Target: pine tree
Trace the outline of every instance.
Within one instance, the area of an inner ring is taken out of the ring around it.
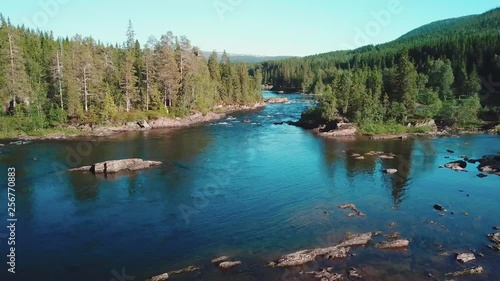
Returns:
[[[2,22],[2,25],[0,29],[0,39],[7,44],[1,44],[0,54],[1,64],[5,64],[3,84],[4,82],[4,92],[8,95],[11,108],[14,112],[18,101],[28,102],[32,92],[31,83],[30,85],[25,66],[26,63],[23,51],[20,46],[21,37],[16,29],[6,22]]]
[[[160,87],[159,87],[163,95],[163,103],[165,107],[170,107],[174,105],[174,102],[177,98],[181,84],[181,77],[179,68],[175,58],[175,53],[165,41],[159,47],[159,51],[157,52],[156,67],[157,72],[156,73],[158,82]]]
[[[396,66],[395,78],[395,94],[399,97],[397,97],[396,101],[401,102],[394,107],[398,109],[398,116],[401,114],[414,114],[416,105],[417,91],[417,73],[414,65],[409,59],[407,49],[402,49],[398,55],[398,62]],[[402,118],[396,118],[400,121],[406,121],[407,115]]]

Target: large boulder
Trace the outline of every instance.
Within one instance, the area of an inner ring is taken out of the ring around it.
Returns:
[[[146,161],[141,159],[135,158],[131,158],[133,159],[128,159],[114,160],[103,162],[96,163],[91,166],[85,166],[69,170],[70,172],[81,171],[89,171],[97,174],[106,173],[116,173],[122,171],[133,171],[145,169],[156,166],[162,165],[162,162],[154,161]]]
[[[219,266],[220,268],[225,269],[231,268],[237,266],[241,264],[241,261],[225,261],[219,264]]]
[[[466,263],[472,260],[475,260],[475,255],[472,253],[460,253],[459,255],[458,253],[456,260],[462,263]]]

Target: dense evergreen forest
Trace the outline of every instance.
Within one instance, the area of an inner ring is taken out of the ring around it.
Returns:
[[[410,120],[435,118],[447,124],[463,127],[476,126],[479,118],[485,120],[498,121],[500,113],[500,95],[497,88],[500,84],[494,81],[500,81],[500,9],[496,9],[483,14],[436,22],[417,29],[392,42],[376,46],[372,45],[349,51],[339,51],[302,58],[295,58],[282,61],[271,61],[254,65],[254,70],[263,71],[264,83],[274,85],[274,89],[292,92],[312,93],[319,96],[318,106],[305,113],[304,117],[326,121],[344,117],[356,122],[362,126],[377,124],[407,124]]]
[[[14,26],[0,15],[0,96],[3,106],[0,118],[0,131],[15,131],[31,133],[41,129],[56,127],[69,122],[75,124],[133,121],[137,118],[154,118],[160,116],[181,116],[193,111],[207,112],[219,105],[233,105],[253,103],[261,99],[261,87],[262,75],[258,72],[254,72],[251,78],[247,65],[242,63],[231,63],[229,56],[225,52],[220,59],[215,51],[207,60],[197,47],[193,47],[186,37],[167,32],[158,40],[152,36],[144,47],[137,42],[131,22],[124,37],[125,43],[121,45],[106,45],[91,38],[77,35],[71,38],[56,38],[50,33]]]

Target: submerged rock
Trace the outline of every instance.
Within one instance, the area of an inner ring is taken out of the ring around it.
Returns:
[[[389,249],[404,248],[408,247],[409,243],[410,243],[409,240],[403,239],[397,239],[399,240],[385,241],[381,242],[375,245],[375,248],[384,249]]]
[[[349,279],[362,278],[362,277],[358,272],[356,268],[350,268],[347,273]]]
[[[477,175],[477,177],[482,178],[488,177],[486,176],[488,175],[481,173]]]
[[[162,165],[164,163],[157,161],[146,161],[141,159],[135,158],[130,159],[114,160],[103,162],[97,163],[91,166],[85,166],[78,168],[70,169],[69,172],[84,171],[89,171],[95,173],[116,173],[122,171],[133,171],[145,169],[156,166]]]
[[[352,217],[357,215],[363,217],[367,215],[365,214],[361,211],[353,204],[347,204],[339,206],[340,209],[350,209],[356,213],[351,213],[346,216],[351,217]]]
[[[346,234],[346,238],[337,246],[339,247],[357,246],[361,246],[366,244],[372,239],[372,235],[373,235],[370,231],[369,233],[357,234],[349,234],[351,233]]]
[[[334,246],[332,247],[312,249],[303,250],[282,256],[277,262],[272,262],[267,265],[274,267],[289,267],[302,265],[313,261],[319,256],[323,256],[328,259],[346,258],[350,249],[347,247]]]
[[[472,260],[475,260],[475,257],[473,253],[460,253],[462,254],[458,254],[456,260],[462,263],[466,263]]]
[[[394,232],[389,234],[388,234],[384,236],[385,238],[390,239],[396,239],[400,237],[400,233],[398,232]]]
[[[496,230],[500,230],[500,226],[494,226],[493,229]]]
[[[172,271],[167,273],[170,275],[178,274],[188,272],[192,272],[196,271],[200,269],[199,267],[194,266],[190,265],[192,266],[189,266],[183,269]]]
[[[315,250],[303,250],[301,251],[300,251],[285,255],[280,258],[277,262],[268,264],[274,267],[289,267],[302,265],[315,260],[317,253]]]
[[[237,266],[241,264],[241,261],[225,261],[219,264],[219,266],[220,268],[225,269],[231,268]]]
[[[169,278],[169,274],[167,273],[165,273],[160,275],[154,276],[150,279],[147,280],[149,281],[161,281],[168,280]]]
[[[451,153],[455,153],[455,151],[448,149],[447,152]]]
[[[482,266],[478,266],[470,268],[455,272],[448,273],[444,276],[451,276],[456,277],[466,275],[471,275],[482,274],[484,270]]]
[[[219,263],[229,260],[229,257],[227,256],[222,256],[211,260],[212,263]]]
[[[332,272],[333,268],[326,268],[328,269],[323,269],[319,271],[307,272],[306,273],[306,274],[310,274],[314,276],[316,278],[321,280],[322,281],[336,281],[343,280],[343,276],[341,274],[335,273]]]

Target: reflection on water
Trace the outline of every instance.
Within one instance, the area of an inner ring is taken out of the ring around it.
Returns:
[[[497,152],[499,136],[466,136],[459,138],[422,138],[403,140],[372,141],[365,138],[324,140],[293,126],[273,124],[297,118],[310,101],[299,95],[287,95],[293,102],[286,105],[270,105],[262,111],[235,114],[220,122],[187,128],[123,134],[104,139],[61,142],[40,142],[23,146],[1,147],[0,170],[14,165],[17,170],[18,241],[19,265],[18,280],[110,280],[123,268],[138,280],[194,264],[201,267],[200,272],[175,275],[175,280],[307,280],[301,272],[331,266],[340,274],[350,267],[356,267],[367,280],[429,280],[428,272],[441,281],[444,273],[464,268],[451,256],[444,256],[439,253],[473,250],[485,254],[469,265],[482,265],[487,273],[467,280],[493,280],[499,273],[500,255],[488,249],[485,236],[498,221],[499,177],[492,176],[479,180],[474,166],[468,167],[469,173],[436,168],[465,154],[476,157]],[[343,260],[319,261],[287,270],[267,268],[266,263],[286,253],[305,248],[326,247],[339,242],[347,231],[357,233],[378,230],[387,233],[397,231],[412,241],[407,251],[381,251],[372,248],[373,244],[352,250],[356,255]],[[164,165],[143,171],[106,176],[61,172],[53,167],[65,169],[106,160],[133,157],[162,161]],[[226,254],[243,262],[242,266],[222,272],[210,263],[211,258]],[[347,203],[355,203],[368,216],[349,218],[338,206]],[[396,154],[395,159],[381,159],[367,154],[363,160],[356,160],[351,153],[365,154],[371,150]],[[431,207],[440,203],[450,211],[442,216]],[[399,169],[396,175],[382,174],[385,168]],[[0,271],[1,281],[11,277]],[[0,221],[6,221],[5,212],[0,212]],[[5,243],[0,243],[2,252],[7,250]],[[1,195],[0,204],[6,204],[5,197]],[[456,154],[446,153],[447,149],[456,150]],[[187,218],[181,207],[189,209]],[[74,156],[71,151],[85,152]]]

